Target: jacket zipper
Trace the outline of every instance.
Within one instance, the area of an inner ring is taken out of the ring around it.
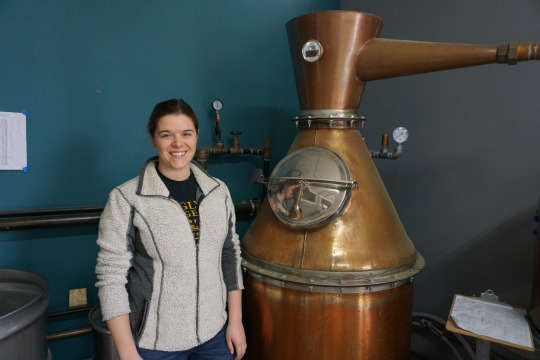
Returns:
[[[194,240],[196,247],[196,312],[195,316],[196,336],[197,342],[200,346],[201,342],[199,335],[199,304],[200,298],[199,294],[200,290],[199,271],[199,242]],[[188,221],[189,225],[189,220],[185,212],[180,205],[176,200],[169,196],[167,198],[175,203],[180,209]],[[205,194],[200,190],[201,194],[200,201],[197,199],[199,206],[199,222],[200,220],[200,206],[202,202],[207,196],[207,194]],[[202,228],[203,227],[199,226],[200,230],[200,233],[202,232]],[[210,194],[215,188],[214,188],[208,193]],[[199,239],[201,238],[200,234]]]
[[[196,272],[197,270],[196,277],[196,335],[197,343],[201,345],[201,341],[199,335],[199,310],[200,292],[199,269],[199,243],[201,236],[202,228],[200,223],[201,219],[200,214],[200,206],[202,202],[206,197],[199,186],[199,192],[200,190],[201,196],[195,200],[198,201],[199,221],[199,241],[195,241],[196,249]],[[200,197],[200,202],[199,200]]]
[[[199,249],[200,251],[199,243],[201,236],[202,231],[202,227],[200,223],[201,219],[200,214],[200,208],[202,201],[206,198],[206,194],[204,194],[200,188],[198,186],[201,196],[195,200],[199,201],[198,202],[199,220],[199,241],[195,241],[196,249],[196,308],[196,335],[197,343],[201,345],[201,341],[199,335],[199,310],[200,292],[199,269]],[[209,193],[210,193],[215,189],[211,189]],[[182,209],[182,211],[185,216],[185,212]]]
[[[196,248],[196,254],[195,252],[196,260],[196,307],[195,320],[196,340],[200,346],[201,342],[199,335],[199,305],[200,297],[199,292],[200,292],[199,269],[199,242],[195,240],[194,235],[193,237]],[[189,225],[189,220],[185,212],[177,201],[170,197],[168,198],[179,206],[181,211],[187,219]],[[199,203],[199,210],[200,208],[200,203],[206,196],[203,195]],[[200,212],[199,214],[199,222],[200,220]],[[200,240],[200,234],[199,237]]]
[[[196,335],[197,343],[201,345],[201,341],[199,337],[199,293],[200,289],[199,274],[199,244],[200,243],[196,242],[196,268],[197,272],[196,289]]]

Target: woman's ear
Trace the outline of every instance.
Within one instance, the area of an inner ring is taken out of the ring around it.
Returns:
[[[156,146],[153,135],[149,133],[148,135],[149,135],[151,142],[153,147],[155,148]]]

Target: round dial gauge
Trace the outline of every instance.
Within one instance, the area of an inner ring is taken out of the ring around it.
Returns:
[[[213,109],[217,111],[221,110],[223,105],[221,101],[222,100],[217,99],[213,101],[212,104]]]
[[[405,142],[408,138],[409,134],[407,129],[404,127],[399,127],[393,130],[393,137],[396,142],[401,143]]]

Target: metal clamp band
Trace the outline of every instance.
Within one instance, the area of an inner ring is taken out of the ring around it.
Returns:
[[[412,259],[396,266],[382,269],[367,271],[350,271],[346,272],[324,271],[297,268],[269,262],[256,257],[242,250],[242,265],[244,269],[255,277],[263,281],[274,284],[278,283],[282,287],[288,287],[307,291],[330,292],[340,293],[345,292],[369,292],[385,290],[408,282],[425,267],[425,259],[418,253]]]

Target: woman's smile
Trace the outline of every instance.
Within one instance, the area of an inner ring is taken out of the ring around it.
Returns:
[[[160,119],[152,139],[152,143],[158,154],[159,160],[158,168],[162,174],[171,179],[176,180],[184,180],[188,178],[190,174],[190,170],[189,165],[195,153],[198,135],[193,122],[191,118],[183,114],[176,114],[174,115],[166,115]]]

